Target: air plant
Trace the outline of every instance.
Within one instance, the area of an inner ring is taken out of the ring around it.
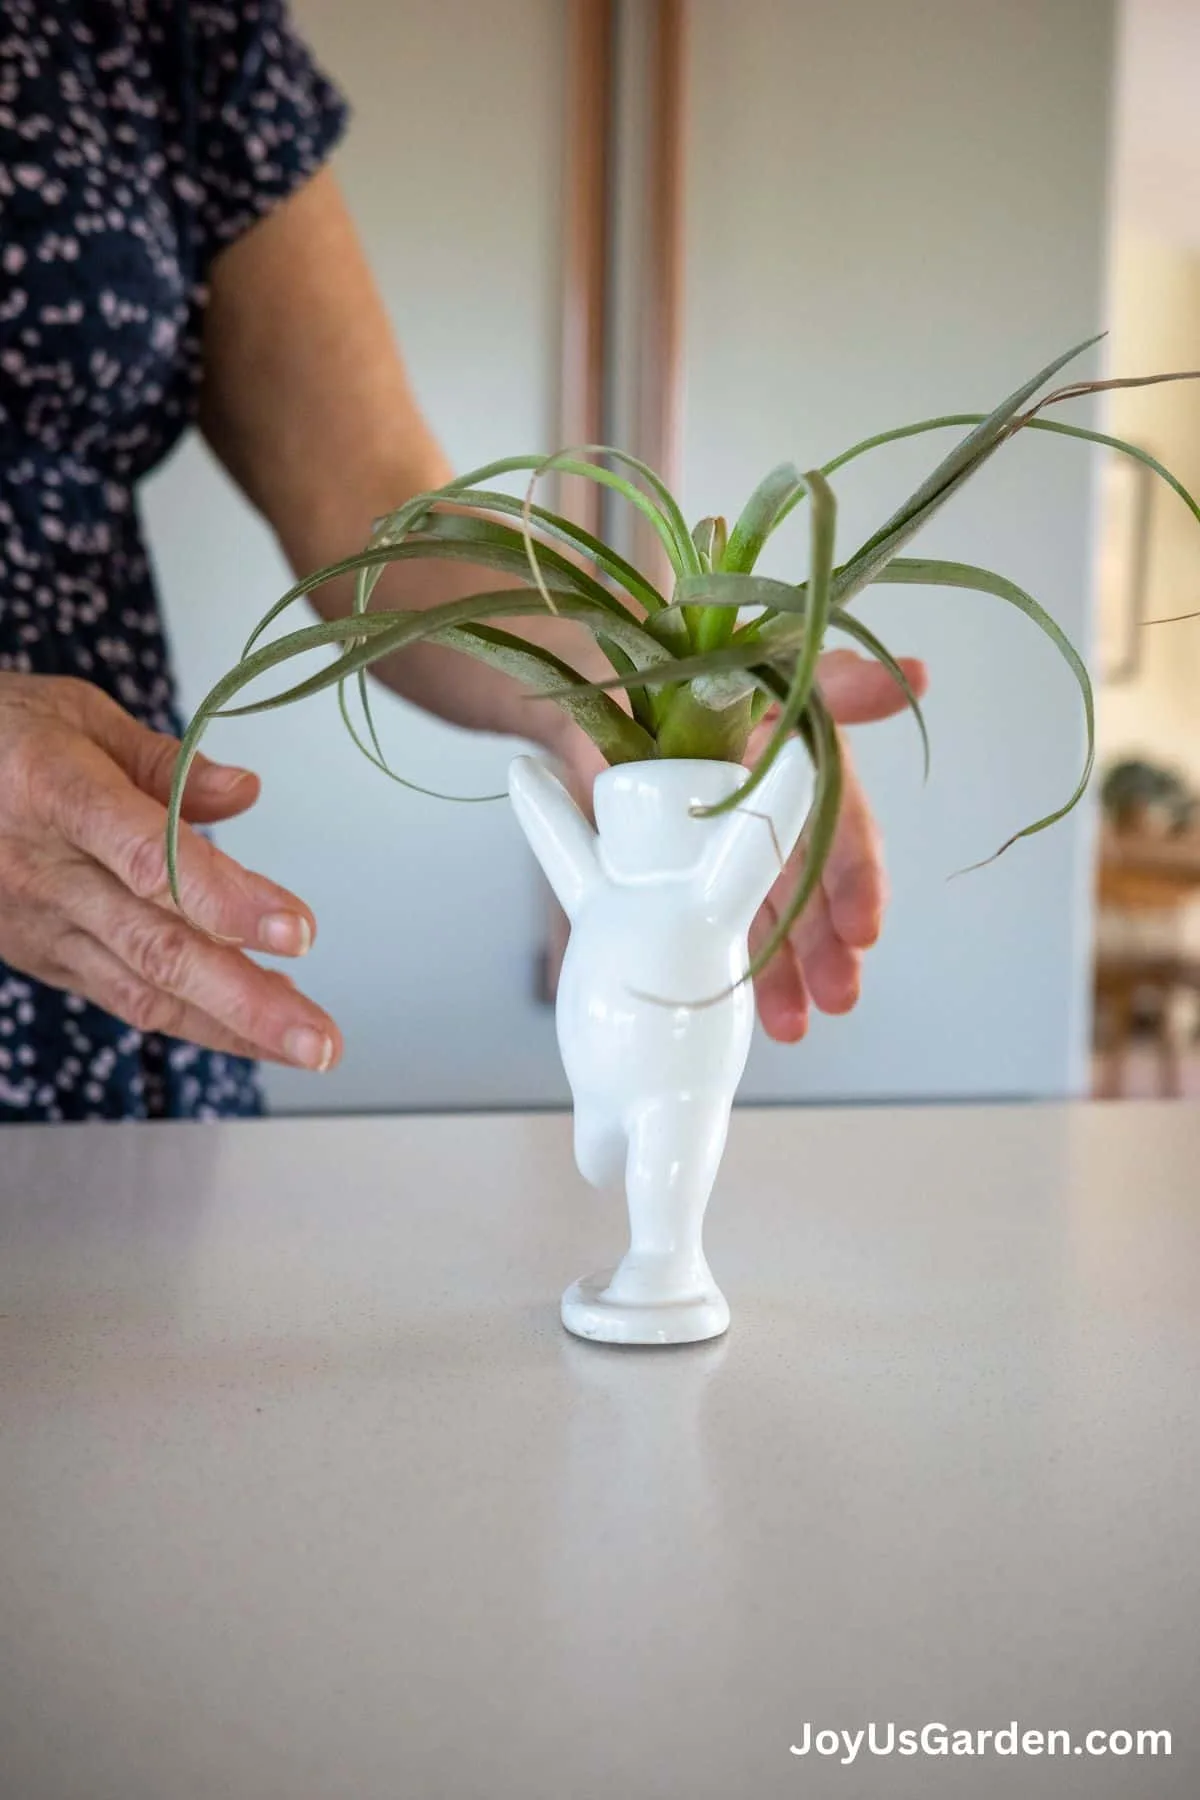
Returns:
[[[896,657],[851,609],[855,598],[873,584],[937,585],[988,593],[1021,611],[1053,643],[1078,683],[1086,732],[1085,766],[1063,804],[1015,833],[996,854],[1069,814],[1086,790],[1094,760],[1094,695],[1084,661],[1049,612],[1010,579],[974,564],[902,555],[909,542],[990,457],[1025,429],[1055,433],[1115,449],[1150,466],[1200,519],[1200,507],[1173,474],[1144,449],[1108,434],[1040,416],[1060,403],[1102,391],[1190,377],[1195,373],[1077,382],[1034,398],[1063,366],[1099,340],[1094,337],[1056,358],[986,415],[964,413],[927,419],[864,439],[817,469],[777,466],[759,484],[730,529],[721,517],[706,517],[690,530],[673,494],[654,471],[630,455],[602,446],[499,460],[413,498],[377,522],[365,549],[298,581],[258,622],[237,663],[206,695],[185,735],[174,775],[167,830],[171,892],[180,904],[177,852],[184,785],[200,741],[212,719],[266,712],[336,687],[344,723],[358,747],[377,768],[414,787],[389,768],[372,717],[366,675],[372,664],[419,643],[435,643],[485,661],[565,709],[611,764],[675,756],[740,762],[755,725],[770,717],[766,746],[744,785],[710,813],[747,804],[789,736],[801,736],[815,765],[804,861],[792,896],[750,967],[753,975],[770,960],[814,892],[833,839],[841,802],[842,774],[838,735],[817,683],[818,658],[831,632],[846,638],[885,668],[903,692],[929,754],[922,709]],[[970,428],[904,503],[841,563],[836,559],[834,474],[862,455],[905,438],[958,427]],[[612,491],[647,520],[664,549],[673,585],[668,594],[600,538],[536,502],[538,483],[555,472],[581,477]],[[451,560],[499,575],[506,585],[422,610],[369,610],[375,586],[389,563],[421,559]],[[510,628],[518,619],[550,615],[575,621],[591,633],[613,672],[597,682]],[[811,508],[808,578],[792,583],[755,574],[762,548],[801,503]],[[266,633],[293,604],[325,583],[352,574],[357,578],[352,613],[268,640]],[[235,703],[244,689],[294,659],[334,648],[332,662],[269,698]],[[490,485],[520,472],[530,477],[523,500]],[[350,712],[351,683],[357,687],[362,724]]]

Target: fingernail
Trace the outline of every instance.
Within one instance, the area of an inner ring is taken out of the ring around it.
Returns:
[[[334,1052],[333,1040],[330,1036],[310,1027],[292,1028],[285,1034],[283,1048],[288,1059],[301,1067],[318,1072],[325,1072],[332,1063]]]
[[[199,769],[197,778],[211,791],[219,793],[228,793],[250,780],[254,779],[253,772],[243,768],[227,765],[208,765]]]
[[[281,912],[264,916],[259,922],[258,933],[260,946],[264,949],[279,954],[293,956],[304,956],[312,946],[313,936],[308,919],[303,915],[297,913]]]

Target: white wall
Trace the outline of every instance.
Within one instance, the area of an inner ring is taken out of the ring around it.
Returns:
[[[936,413],[989,407],[1051,356],[1097,329],[1101,301],[1112,19],[1104,0],[844,0],[837,6],[778,0],[692,0],[686,496],[690,514],[736,508],[758,475],[783,458],[817,462],[873,431]],[[926,655],[932,670],[933,779],[922,791],[918,742],[908,720],[857,735],[859,765],[886,829],[895,894],[884,942],[870,960],[862,1005],[849,1020],[823,1021],[800,1053],[757,1044],[746,1091],[763,1096],[1061,1094],[1080,1082],[1086,1018],[1088,824],[1082,818],[1016,848],[999,865],[948,885],[946,878],[1069,794],[1081,764],[1081,722],[1073,679],[1028,623],[982,595],[885,588],[860,609],[896,650]],[[1065,442],[1028,436],[1005,453],[926,532],[919,548],[994,566],[1037,594],[1077,641],[1086,636],[1091,458]],[[861,463],[837,482],[844,545],[864,535],[951,442],[944,436]],[[768,565],[780,573],[804,566],[800,527]]]
[[[735,507],[760,471],[785,456],[819,458],[869,430],[947,408],[984,406],[1098,321],[1110,18],[1103,0],[840,0],[693,0],[687,499],[693,512]],[[1081,747],[1070,680],[1024,624],[982,598],[897,590],[863,608],[899,648],[930,656],[935,777],[924,793],[909,725],[862,735],[859,760],[888,831],[897,899],[857,1016],[823,1025],[800,1052],[756,1048],[749,1093],[828,1095],[1062,1093],[1077,1076],[1083,1039],[1086,858],[1082,824],[1024,846],[997,868],[947,887],[945,877],[1070,789]],[[298,15],[358,106],[341,172],[431,416],[459,465],[548,440],[552,428],[561,9],[548,0],[298,0]],[[344,746],[331,702],[224,731],[214,745],[261,768],[267,789],[256,819],[224,833],[229,848],[292,883],[316,905],[324,933],[308,964],[312,990],[336,1010],[350,1042],[343,1070],[325,1079],[273,1074],[271,1092],[283,1107],[462,1105],[562,1098],[550,1019],[531,999],[531,967],[542,925],[540,890],[505,809],[449,809],[390,788]],[[194,702],[286,579],[274,547],[194,446],[155,482],[147,503],[188,699]],[[929,549],[991,563],[1034,588],[1077,636],[1084,628],[1089,467],[1060,443],[1022,443],[929,533]],[[508,748],[463,738],[393,704],[385,710],[400,765],[466,792],[497,786]],[[934,445],[863,468],[839,485],[847,542],[922,473]]]

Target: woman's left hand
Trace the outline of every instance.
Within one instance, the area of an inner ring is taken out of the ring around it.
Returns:
[[[756,979],[758,1013],[767,1035],[780,1042],[798,1042],[807,1032],[811,1005],[830,1015],[850,1012],[859,997],[863,953],[878,941],[888,898],[882,839],[843,739],[844,773],[843,799],[836,836],[817,892],[791,930],[787,942]],[[820,687],[834,718],[841,727],[879,721],[901,712],[907,703],[895,682],[879,664],[844,649],[825,654],[820,663]],[[589,802],[592,784],[605,765],[599,753],[583,733],[573,729],[553,746],[577,799]],[[765,942],[800,877],[804,853],[803,842],[793,854],[751,928],[751,953]],[[925,692],[929,681],[923,663],[904,657],[900,663],[917,697]],[[771,734],[770,714],[752,736],[746,760],[752,766]]]

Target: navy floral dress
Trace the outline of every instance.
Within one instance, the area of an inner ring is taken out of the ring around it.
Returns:
[[[345,106],[297,37],[279,0],[0,0],[0,670],[77,676],[96,683],[151,728],[178,731],[169,658],[138,518],[136,483],[166,456],[193,418],[200,376],[200,337],[208,271],[215,255],[321,166],[344,125]],[[79,998],[41,985],[0,964],[0,1121],[247,1115],[261,1110],[253,1065],[130,1028]]]

